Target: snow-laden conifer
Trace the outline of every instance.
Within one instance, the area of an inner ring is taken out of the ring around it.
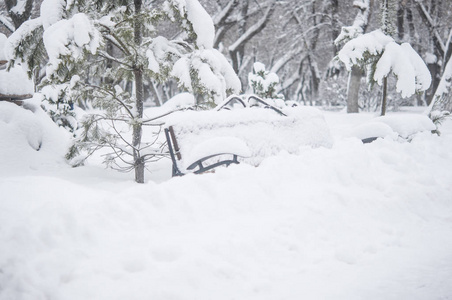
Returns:
[[[249,73],[248,78],[249,85],[252,89],[254,94],[260,97],[270,99],[282,98],[284,96],[276,94],[277,86],[280,80],[276,73],[266,70],[264,64],[256,61],[253,65],[253,72]]]
[[[144,182],[144,168],[146,161],[157,159],[162,153],[161,149],[152,147],[154,139],[143,139],[143,125],[157,125],[143,118],[144,83],[149,80],[165,81],[171,78],[176,80],[182,88],[195,94],[206,102],[218,102],[232,92],[240,92],[240,82],[231,67],[221,53],[213,49],[214,29],[212,20],[197,0],[167,0],[160,4],[145,0],[44,0],[41,6],[41,17],[26,22],[10,37],[7,52],[11,64],[23,63],[27,65],[31,75],[35,75],[37,70],[45,70],[39,88],[48,111],[55,121],[75,132],[77,139],[68,156],[72,160],[81,153],[90,154],[99,149],[106,148],[111,149],[105,156],[106,162],[123,170],[135,170],[136,182]],[[79,130],[73,120],[75,104],[87,105],[98,109],[98,113],[85,116]],[[182,35],[167,34],[161,29],[176,27],[183,30]],[[133,88],[128,88],[132,82]]]

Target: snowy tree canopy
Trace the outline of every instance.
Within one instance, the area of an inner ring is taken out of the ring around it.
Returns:
[[[374,76],[374,80],[380,85],[382,85],[383,78],[387,77],[392,72],[397,78],[397,92],[401,93],[402,97],[409,97],[417,92],[424,91],[430,87],[431,81],[430,73],[424,62],[408,43],[404,43],[400,45],[392,41],[391,43],[387,44],[383,53],[377,64]]]
[[[41,63],[46,63],[46,75],[49,80],[56,71],[61,80],[62,72],[74,70],[76,72],[77,65],[89,55],[105,54],[101,47],[108,42],[112,42],[127,54],[119,59],[124,63],[133,64],[138,61],[148,68],[150,76],[164,81],[169,76],[179,80],[181,86],[190,91],[205,92],[212,100],[221,101],[227,93],[240,91],[240,82],[230,66],[220,53],[212,48],[215,33],[212,19],[197,0],[169,0],[158,7],[151,6],[143,7],[142,22],[150,25],[160,21],[165,15],[174,22],[178,22],[189,36],[195,37],[193,45],[181,41],[169,41],[157,35],[153,26],[146,26],[147,33],[143,42],[143,52],[129,51],[119,39],[123,38],[126,31],[124,27],[129,7],[117,5],[113,1],[107,4],[97,1],[84,1],[44,0],[41,6],[41,14],[39,18],[28,21],[10,37],[7,52],[9,58],[13,63],[17,60],[26,62],[31,70]],[[40,41],[29,41],[41,35],[46,55],[32,59],[32,53],[27,53],[24,47],[30,43],[39,48]],[[180,69],[183,61],[190,62],[184,65],[185,73]],[[94,11],[92,7],[101,7]]]
[[[382,85],[384,78],[388,77],[391,73],[395,75],[397,79],[397,92],[401,93],[401,97],[408,97],[418,92],[424,91],[429,88],[431,81],[431,76],[427,67],[422,59],[408,43],[398,44],[392,38],[385,34],[380,30],[376,30],[369,33],[361,35],[347,42],[338,54],[338,58],[345,64],[347,70],[351,70],[352,66],[357,65],[370,68],[370,81]]]

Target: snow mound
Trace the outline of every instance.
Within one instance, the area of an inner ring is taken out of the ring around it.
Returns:
[[[170,111],[173,110],[177,110],[177,109],[193,107],[196,103],[195,99],[193,95],[189,93],[181,93],[176,95],[163,104],[162,107]]]
[[[187,168],[194,162],[211,155],[224,154],[234,154],[238,155],[242,157],[248,157],[252,155],[251,151],[248,147],[242,140],[235,137],[215,137],[199,144],[194,146],[184,161],[185,163],[184,167]]]
[[[0,175],[10,175],[16,173],[21,173],[25,170],[36,169],[46,165],[62,162],[65,154],[68,137],[66,132],[58,127],[50,120],[45,112],[37,105],[29,103],[23,105],[29,109],[15,105],[17,104],[2,101],[0,104],[0,137],[2,141],[0,144],[0,156],[2,159],[2,168],[0,168]]]
[[[396,139],[397,135],[392,129],[389,125],[385,124],[386,123],[372,121],[358,126],[351,131],[351,136],[356,137],[362,140],[368,138],[375,137]]]
[[[380,122],[386,124],[392,128],[392,130],[399,134],[402,138],[407,138],[417,133],[422,132],[426,132],[432,131],[437,128],[429,117],[425,115],[415,114],[401,114],[399,115],[383,116],[375,119],[376,122]]]
[[[20,95],[33,94],[34,90],[34,86],[32,81],[28,77],[26,72],[21,65],[16,65],[8,71],[4,70],[0,70],[0,94],[13,95]]]
[[[359,125],[350,130],[349,136],[358,137],[356,138],[362,139],[374,137],[386,138],[396,140],[399,136],[405,139],[421,132],[429,132],[435,130],[436,127],[429,117],[419,114],[396,114],[398,115],[381,116]]]

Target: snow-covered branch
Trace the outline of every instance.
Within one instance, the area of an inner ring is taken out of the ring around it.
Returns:
[[[436,28],[436,25],[433,19],[424,4],[419,0],[414,0],[416,3],[420,14],[422,19],[434,36],[438,45],[438,49],[443,57],[446,52],[446,46],[441,36]]]
[[[247,42],[254,36],[262,30],[266,25],[269,19],[273,13],[275,9],[276,0],[272,0],[271,4],[269,6],[263,16],[252,26],[241,36],[229,47],[229,52],[236,52],[238,48],[239,48]]]
[[[11,21],[4,15],[0,14],[0,23],[5,26],[5,28],[9,30],[11,33],[15,31],[15,28]]]

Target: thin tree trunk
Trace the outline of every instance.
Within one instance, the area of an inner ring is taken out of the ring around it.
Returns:
[[[352,67],[352,70],[349,79],[347,94],[347,112],[352,113],[358,113],[359,111],[358,101],[360,84],[362,75],[362,71],[356,67]],[[372,14],[372,9],[374,1],[373,0],[372,0],[362,2],[367,4],[366,9],[362,9],[359,5],[354,6],[359,9],[359,11],[355,18],[353,26],[359,26],[362,30],[363,35],[366,31]]]
[[[351,71],[350,74],[348,86],[347,97],[347,113],[358,113],[359,111],[359,107],[358,102],[360,85],[362,74],[362,72],[360,68],[356,66],[353,66]]]
[[[405,32],[404,29],[404,22],[405,8],[403,4],[403,1],[399,1],[399,6],[397,12],[397,32],[398,40],[401,41],[404,39]]]
[[[381,116],[384,116],[386,114],[387,104],[387,77],[384,77],[383,84],[383,95],[381,109]]]
[[[331,24],[332,28],[331,32],[333,42],[339,36],[340,32],[339,17],[338,18],[339,8],[339,1],[337,0],[331,0]],[[338,49],[337,50],[337,46],[334,42],[333,45],[333,56],[337,55]]]
[[[144,91],[143,80],[143,71],[141,65],[134,66],[134,70],[136,97],[136,104],[135,102],[136,109],[136,119],[133,126],[133,139],[132,144],[134,148],[133,153],[134,158],[135,178],[136,183],[144,183],[144,171],[145,165],[143,157],[141,157],[140,149],[141,145],[142,133],[142,125],[141,120],[143,116]],[[141,25],[140,21],[136,18],[134,28],[134,40],[136,45],[139,46],[142,41],[142,32]],[[135,14],[139,15],[141,11],[142,0],[134,0],[135,10]]]

